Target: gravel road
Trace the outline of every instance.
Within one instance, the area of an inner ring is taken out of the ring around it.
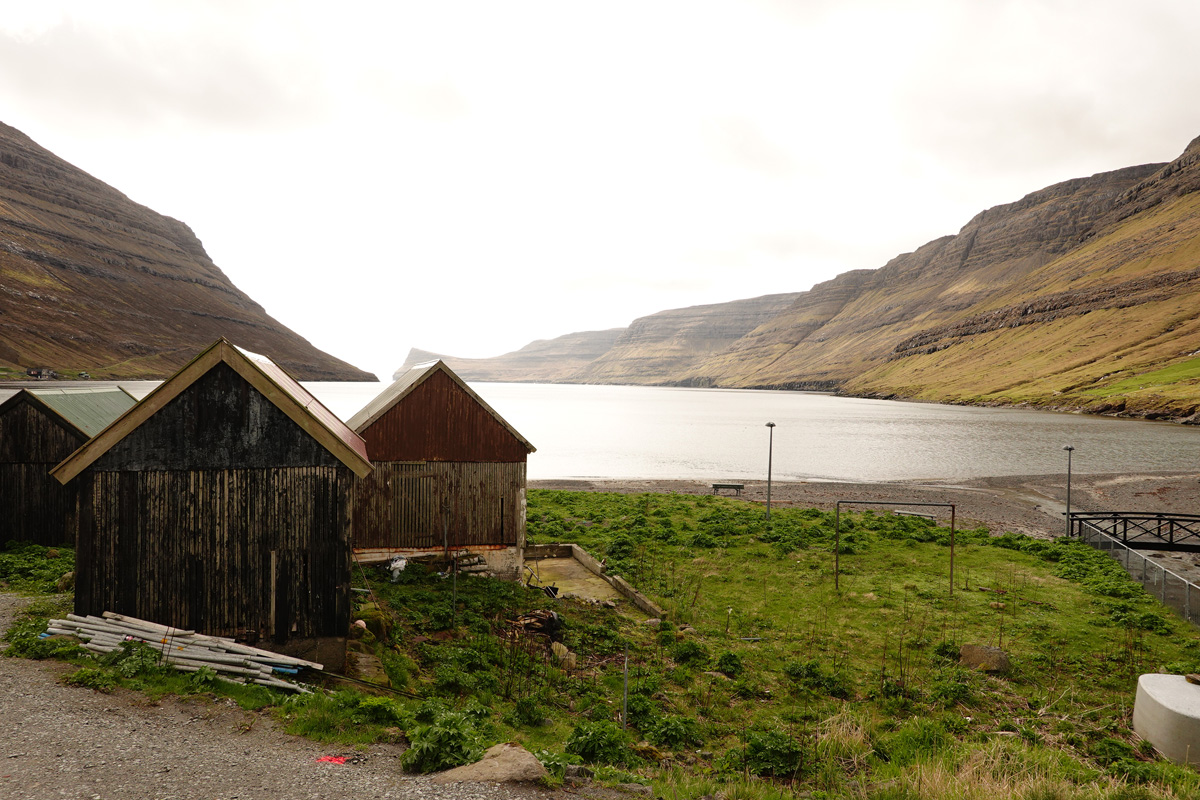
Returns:
[[[226,701],[208,697],[151,702],[138,693],[122,691],[109,694],[61,685],[58,680],[75,668],[60,662],[38,662],[0,657],[0,797],[4,800],[49,800],[53,798],[92,798],[108,800],[205,800],[243,798],[282,800],[306,798],[397,798],[433,800],[553,800],[581,795],[529,786],[473,783],[434,786],[428,777],[402,775],[398,759],[401,747],[379,744],[358,752],[282,734],[265,715],[247,712]],[[18,609],[27,601],[12,594],[0,593],[0,631],[6,630]],[[324,754],[357,757],[357,762],[344,765],[316,762]],[[595,794],[609,794],[597,786]]]

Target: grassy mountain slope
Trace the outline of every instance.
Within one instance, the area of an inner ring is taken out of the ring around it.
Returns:
[[[1200,193],[1169,194],[1149,208],[1119,219],[1120,204],[1111,222],[1083,244],[993,294],[946,325],[930,327],[898,345],[890,360],[845,382],[844,390],[859,394],[882,394],[961,402],[1031,403],[1146,416],[1186,417],[1196,413],[1200,395],[1200,324],[1195,317],[1200,305]],[[1139,190],[1126,195],[1122,204],[1135,200]]]
[[[967,224],[957,236],[936,239],[912,253],[899,256],[879,270],[851,277],[853,291],[836,314],[785,350],[761,356],[762,345],[778,344],[780,332],[791,336],[804,322],[787,313],[768,324],[774,334],[760,328],[729,350],[705,362],[695,371],[709,374],[716,385],[759,386],[787,386],[814,379],[838,388],[891,358],[897,345],[933,327],[945,326],[990,306],[996,294],[1021,283],[1025,277],[1076,246],[1087,234],[1096,220],[1106,216],[1123,193],[1134,186],[1157,167],[1139,167],[1071,181],[1033,193],[1019,202],[984,211]],[[819,287],[828,292],[847,278],[840,277]],[[791,311],[807,312],[799,303]]]
[[[270,356],[299,378],[309,380],[371,380],[375,377],[324,353],[268,315],[263,308],[236,287],[206,254],[201,243],[185,224],[156,213],[53,155],[13,128],[0,123],[0,368],[20,372],[29,367],[51,367],[66,376],[85,370],[95,378],[163,378],[221,335],[248,349]]]

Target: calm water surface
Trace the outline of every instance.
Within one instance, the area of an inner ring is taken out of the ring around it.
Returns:
[[[1074,445],[1073,468],[1079,472],[1200,471],[1200,427],[1037,411],[964,407],[837,397],[820,393],[608,386],[478,383],[471,386],[501,415],[539,449],[529,459],[529,478],[764,480],[769,446],[772,450],[773,477],[782,480],[811,479],[881,481],[908,479],[951,479],[1063,472],[1066,464],[1065,443]],[[382,388],[379,384],[310,384],[309,388],[336,413],[351,416]],[[776,422],[771,445],[766,421]]]
[[[1200,427],[1024,410],[977,408],[836,397],[818,393],[608,386],[477,383],[471,387],[538,449],[529,459],[529,478],[753,480],[765,479],[769,442],[768,420],[775,422],[772,450],[773,477],[782,480],[813,479],[873,481],[912,479],[964,480],[979,477],[1063,472],[1066,464],[1063,444],[1074,445],[1073,468],[1080,473],[1174,471],[1200,472]],[[345,420],[386,387],[379,383],[305,383],[317,397]],[[120,382],[139,398],[150,391],[155,382]]]

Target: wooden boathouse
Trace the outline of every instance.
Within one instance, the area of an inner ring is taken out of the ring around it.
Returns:
[[[121,388],[72,387],[21,389],[0,404],[0,505],[4,518],[0,543],[12,540],[48,546],[74,544],[77,525],[76,493],[74,487],[65,487],[49,474],[55,466],[135,404],[137,400]]]
[[[486,561],[487,569],[501,578],[518,579],[522,570],[525,535],[527,457],[536,449],[458,376],[441,360],[414,366],[347,422],[365,441],[375,471],[357,485],[354,509],[353,540],[356,558],[363,562],[380,561],[399,554],[412,557],[472,553]]]
[[[58,481],[80,483],[75,608],[78,615],[115,612],[212,635],[227,636],[339,668],[343,664],[349,613],[351,490],[356,477],[370,473],[364,442],[279,366],[220,339],[52,471]]]

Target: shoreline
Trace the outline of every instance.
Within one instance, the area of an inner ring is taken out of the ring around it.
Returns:
[[[771,481],[772,507],[834,509],[837,503],[875,502],[954,503],[957,528],[987,527],[994,536],[1009,531],[1050,539],[1065,533],[1066,474],[987,477],[961,481],[842,482],[810,481]],[[1200,513],[1200,469],[1194,472],[1073,474],[1071,480],[1071,508],[1078,511],[1123,511],[1177,513]],[[688,480],[625,479],[546,479],[527,481],[530,489],[629,493],[712,494],[712,482]],[[727,491],[721,493],[749,503],[766,504],[766,480],[745,482],[740,498]],[[924,509],[936,513],[948,523],[949,509]],[[854,512],[869,507],[850,507]]]

